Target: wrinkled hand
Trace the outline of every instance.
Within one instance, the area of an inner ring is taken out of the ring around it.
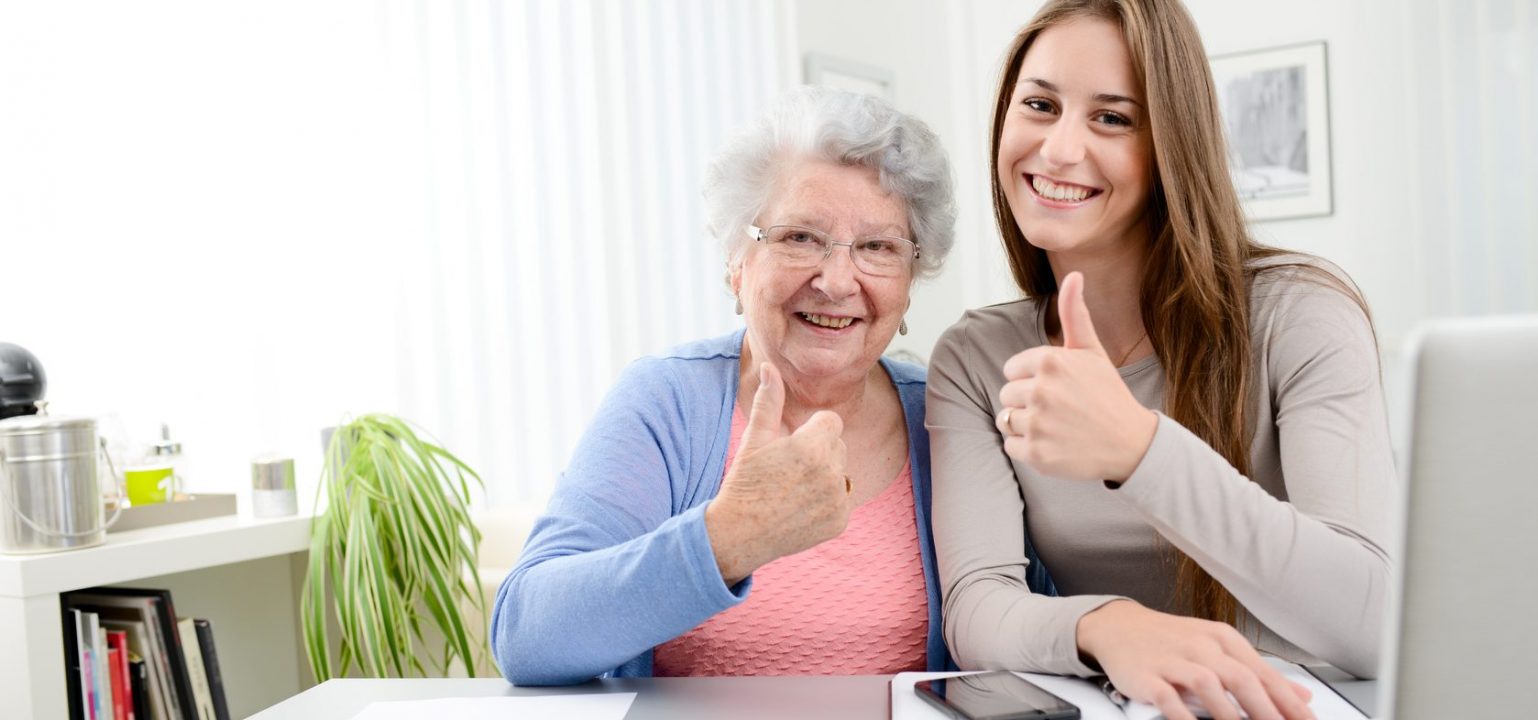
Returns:
[[[1048,476],[1082,480],[1125,480],[1135,470],[1152,441],[1158,417],[1134,398],[1098,340],[1083,298],[1083,276],[1076,271],[1065,278],[1059,292],[1058,304],[1064,347],[1043,346],[1026,350],[1009,359],[1004,367],[1006,382],[999,394],[1002,408],[995,421],[1005,440],[1005,451],[1013,458]]]
[[[845,474],[846,448],[841,436],[842,418],[830,411],[819,411],[788,436],[781,428],[785,393],[782,377],[774,366],[764,362],[748,421],[732,466],[704,517],[721,576],[730,587],[759,567],[779,557],[799,552],[839,535],[846,526],[854,505]]]
[[[1181,694],[1197,699],[1217,720],[1237,720],[1241,717],[1233,701],[1253,720],[1303,720],[1315,717],[1307,705],[1312,695],[1307,689],[1286,679],[1279,671],[1267,664],[1237,630],[1226,624],[1157,612],[1131,601],[1121,600],[1109,603],[1081,617],[1077,629],[1078,649],[1098,662],[1117,689],[1130,698],[1154,704],[1169,720],[1195,720]]]

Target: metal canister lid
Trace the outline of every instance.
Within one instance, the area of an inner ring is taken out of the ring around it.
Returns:
[[[0,451],[8,462],[40,461],[56,458],[71,457],[96,453],[96,419],[87,417],[28,415],[0,420]]]
[[[295,488],[295,472],[293,459],[275,456],[264,456],[252,461],[252,488],[260,490],[282,490]]]
[[[0,421],[0,434],[22,434],[40,431],[66,429],[94,430],[96,425],[96,419],[88,417],[29,415],[9,418]]]

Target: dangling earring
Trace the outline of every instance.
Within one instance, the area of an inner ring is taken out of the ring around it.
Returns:
[[[741,302],[740,298],[737,298],[735,308],[735,314],[740,316],[744,314],[744,308]]]
[[[908,327],[906,323],[906,319],[904,317],[900,322],[898,330],[898,334],[905,336],[908,334]]]

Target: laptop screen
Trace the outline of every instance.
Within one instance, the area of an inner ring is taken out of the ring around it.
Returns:
[[[1412,346],[1414,383],[1402,550],[1398,556],[1400,592],[1396,598],[1385,698],[1390,702],[1385,718],[1507,717],[1526,712],[1535,678],[1533,654],[1538,648],[1538,442],[1538,315],[1516,318],[1459,319],[1426,326]]]

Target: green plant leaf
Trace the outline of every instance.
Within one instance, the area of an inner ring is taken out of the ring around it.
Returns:
[[[326,573],[330,522],[326,515],[320,515],[313,520],[310,557],[320,559],[309,564],[302,592],[301,616],[307,655],[317,682],[323,682],[331,677],[330,661],[326,650],[329,646],[325,612]]]
[[[472,497],[466,476],[484,486],[477,473],[401,419],[372,413],[337,428],[328,447],[317,502],[323,495],[327,503],[312,525],[311,555],[301,599],[306,653],[318,682],[347,673],[355,661],[362,672],[375,676],[428,674],[415,649],[423,646],[424,617],[444,638],[441,648],[429,657],[437,671],[446,672],[457,656],[473,676],[476,660],[486,654],[485,622],[469,628],[460,608],[475,607],[484,621],[485,611],[480,591],[477,552],[481,534],[472,521],[468,507]],[[339,630],[335,653],[341,668],[335,674],[324,608],[330,599]]]

